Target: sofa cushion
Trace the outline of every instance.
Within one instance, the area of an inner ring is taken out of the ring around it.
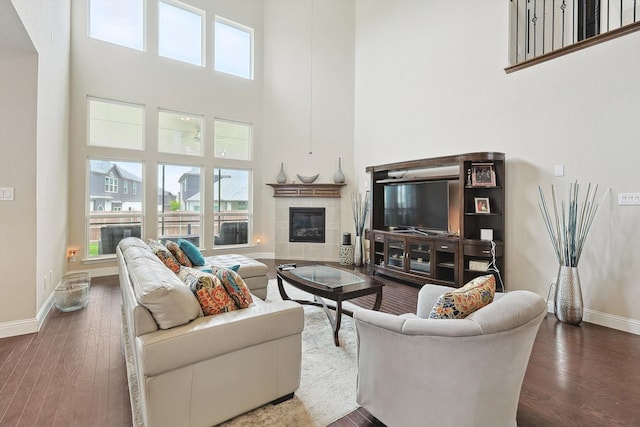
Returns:
[[[201,266],[205,265],[205,261],[203,256],[198,247],[197,248],[194,244],[187,240],[179,239],[177,243],[182,251],[186,254],[193,266]]]
[[[495,294],[495,277],[492,275],[486,275],[475,278],[462,287],[456,290],[442,294],[437,300],[429,314],[429,318],[434,319],[462,319],[466,317],[470,314],[492,302]]]
[[[192,267],[192,263],[185,253],[182,251],[177,243],[170,240],[166,240],[165,245],[166,247],[182,266]]]
[[[229,268],[212,266],[212,274],[219,279],[227,292],[238,308],[247,308],[253,301],[250,291],[239,274]]]
[[[210,256],[205,258],[206,264],[213,266],[231,268],[239,265],[237,272],[245,279],[252,277],[266,276],[269,268],[263,263],[244,255],[236,254],[224,254],[220,255]]]
[[[180,270],[179,277],[192,291],[198,300],[204,315],[211,315],[236,310],[237,306],[225,289],[219,278],[210,273],[207,273],[200,270],[188,267],[184,267]]]
[[[170,251],[161,243],[157,241],[152,239],[148,239],[147,243],[151,250],[162,262],[162,263],[174,273],[177,274],[180,269],[180,264]]]
[[[127,260],[127,265],[132,284],[137,301],[150,311],[159,328],[166,329],[185,324],[202,315],[199,303],[189,288],[170,270],[157,258],[137,257]]]

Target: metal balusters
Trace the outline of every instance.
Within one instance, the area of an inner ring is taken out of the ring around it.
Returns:
[[[611,32],[611,38],[618,37],[619,33],[627,34],[639,30],[640,8],[640,0],[510,0],[511,39],[510,48],[510,60],[514,66],[560,49],[574,51],[572,45],[595,36],[601,36]],[[609,37],[598,37],[593,43],[600,43]],[[576,49],[585,48],[576,46]]]

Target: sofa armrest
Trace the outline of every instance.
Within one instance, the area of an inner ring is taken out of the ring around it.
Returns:
[[[212,358],[254,345],[301,333],[304,325],[304,312],[302,306],[292,301],[284,301],[265,304],[255,305],[245,309],[199,318],[187,324],[166,330],[160,330],[136,338],[136,348],[142,371],[145,376],[155,375]]]

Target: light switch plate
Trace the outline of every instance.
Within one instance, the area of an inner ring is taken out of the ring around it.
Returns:
[[[555,177],[560,177],[564,176],[564,165],[555,165],[554,170]]]
[[[12,187],[1,187],[0,190],[0,200],[5,201],[10,201],[14,200],[14,188]]]

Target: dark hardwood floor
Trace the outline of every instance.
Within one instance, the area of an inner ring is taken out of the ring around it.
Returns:
[[[117,276],[93,278],[89,305],[84,309],[69,314],[53,309],[40,333],[0,339],[0,427],[9,426],[131,426],[131,413],[120,339],[120,301]],[[543,321],[536,340],[522,389],[517,419],[519,427],[576,426],[640,426],[640,336],[625,333],[586,323],[578,327],[562,324],[549,314]],[[415,310],[417,288],[386,280],[381,311],[398,314]],[[362,407],[330,425],[333,427],[361,427],[384,426]],[[275,266],[287,260],[261,260],[270,266],[269,278],[275,277]],[[368,308],[373,305],[373,295],[352,301]]]

